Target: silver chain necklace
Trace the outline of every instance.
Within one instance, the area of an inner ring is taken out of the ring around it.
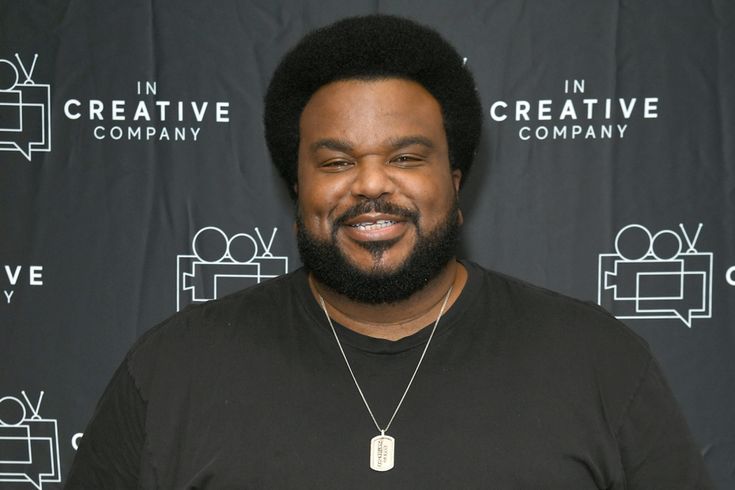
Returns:
[[[377,471],[388,471],[394,467],[395,453],[395,439],[386,434],[401,406],[412,384],[427,351],[452,291],[453,286],[451,286],[445,296],[439,313],[434,323],[432,330],[416,367],[410,379],[402,396],[385,428],[381,429],[367,401],[352,369],[327,310],[324,300],[321,295],[317,292],[321,306],[333,333],[341,353],[357,389],[374,423],[380,434],[371,439],[370,448],[370,468]]]

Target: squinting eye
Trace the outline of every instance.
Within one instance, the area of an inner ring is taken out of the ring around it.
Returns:
[[[407,166],[420,163],[422,159],[416,156],[410,155],[400,155],[393,158],[391,161],[400,165]]]
[[[336,170],[348,167],[351,165],[351,162],[344,160],[333,160],[324,162],[319,166],[326,169],[332,169]]]

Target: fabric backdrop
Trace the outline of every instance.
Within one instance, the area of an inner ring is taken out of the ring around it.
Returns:
[[[0,446],[0,487],[11,489],[59,489],[98,397],[132,342],[148,328],[190,303],[205,301],[299,267],[292,226],[293,205],[271,166],[263,138],[262,99],[271,74],[283,53],[307,31],[345,16],[379,12],[408,16],[439,29],[457,48],[475,74],[485,116],[480,155],[460,197],[466,219],[462,255],[480,264],[606,307],[648,341],[662,365],[720,489],[735,488],[735,10],[733,1],[649,0],[457,1],[132,0],[0,1]]]

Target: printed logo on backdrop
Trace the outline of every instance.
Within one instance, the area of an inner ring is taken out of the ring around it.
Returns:
[[[670,320],[679,322],[691,328],[694,319],[712,318],[712,298],[713,256],[712,252],[701,252],[695,248],[703,226],[700,222],[695,230],[688,230],[682,223],[677,230],[664,229],[653,233],[641,224],[630,224],[622,228],[616,236],[614,244],[615,253],[603,253],[599,255],[598,278],[598,303],[612,311],[618,319],[661,320]]]
[[[44,392],[41,391],[36,401],[32,403],[25,391],[21,391],[21,397],[7,396],[0,398],[0,482],[27,483],[28,488],[34,487],[41,490],[44,483],[57,482],[61,481],[57,420],[41,417],[40,410]]]
[[[32,77],[39,54],[34,55],[32,62],[23,59],[16,53],[13,59],[0,58],[0,151],[8,151],[21,153],[30,163],[33,153],[40,152],[49,152],[51,148],[51,124],[50,85],[35,83]]]
[[[190,253],[177,256],[177,311],[189,304],[205,302],[262,282],[288,272],[288,257],[275,255],[271,252],[277,232],[275,226],[269,233],[263,232],[256,226],[251,233],[236,233],[229,237],[224,231],[216,227],[204,227],[193,236]]]
[[[177,142],[198,140],[203,122],[212,120],[218,123],[229,123],[229,102],[221,101],[170,100],[159,97],[157,81],[136,81],[131,91],[138,100],[110,99],[68,99],[64,105],[64,115],[71,120],[85,119],[95,124],[90,135],[97,140],[119,140],[148,142],[157,141]]]
[[[536,140],[607,140],[624,138],[630,128],[637,121],[658,118],[659,97],[606,97],[587,92],[588,88],[585,79],[565,80],[561,88],[562,96],[556,99],[548,98],[532,100],[496,101],[491,104],[490,113],[492,120],[500,124],[510,124],[517,132],[518,138],[523,141]]]
[[[38,287],[43,286],[43,266],[37,265],[3,264],[0,273],[0,287],[2,288],[3,296],[0,301],[5,304],[10,304],[15,296],[16,288],[21,287]]]

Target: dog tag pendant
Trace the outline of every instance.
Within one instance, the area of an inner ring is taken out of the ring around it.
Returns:
[[[393,437],[385,435],[385,431],[381,431],[381,435],[375,437],[371,439],[370,462],[371,469],[378,471],[387,471],[393,468],[394,466],[395,441]]]

